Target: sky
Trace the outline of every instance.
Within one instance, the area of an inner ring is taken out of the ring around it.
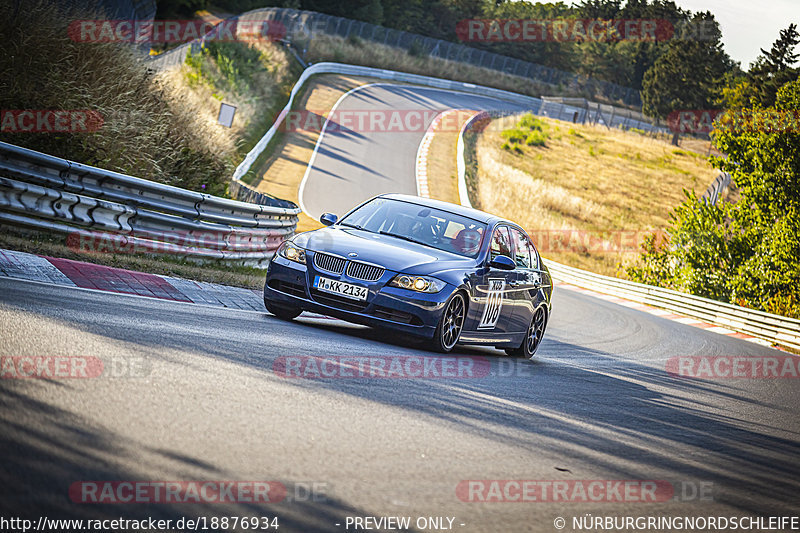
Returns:
[[[731,58],[740,62],[743,70],[748,70],[749,65],[760,53],[760,48],[769,49],[771,45],[779,36],[779,31],[788,27],[789,23],[796,23],[800,28],[800,0],[673,0],[679,7],[693,11],[711,11],[720,25],[723,37],[724,48]]]

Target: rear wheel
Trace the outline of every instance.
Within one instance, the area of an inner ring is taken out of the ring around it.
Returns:
[[[302,311],[300,308],[289,306],[282,306],[271,303],[264,303],[268,312],[274,315],[278,318],[284,320],[291,320],[295,318],[300,315]]]
[[[457,343],[461,333],[465,319],[466,307],[466,303],[462,293],[456,292],[451,298],[446,305],[436,329],[432,343],[432,348],[436,351],[446,353],[451,351]]]
[[[530,358],[534,356],[543,337],[546,326],[547,318],[544,307],[539,307],[536,311],[522,343],[519,347],[505,350],[507,354],[513,356]]]

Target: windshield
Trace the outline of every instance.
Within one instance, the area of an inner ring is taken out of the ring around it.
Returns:
[[[473,219],[445,211],[402,201],[384,198],[375,198],[347,215],[339,224],[379,234],[388,235],[466,257],[474,258],[478,254],[486,225]]]

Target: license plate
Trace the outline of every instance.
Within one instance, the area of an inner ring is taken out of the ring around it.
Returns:
[[[321,291],[334,294],[348,298],[362,301],[367,299],[368,291],[366,287],[356,285],[319,276],[315,276],[314,287]]]

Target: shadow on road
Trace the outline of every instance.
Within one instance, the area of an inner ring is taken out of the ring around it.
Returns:
[[[797,414],[789,411],[758,424],[748,419],[746,409],[765,407],[742,387],[670,377],[664,370],[663,362],[638,362],[590,346],[570,343],[553,334],[541,346],[541,358],[533,362],[502,357],[498,351],[486,349],[460,349],[457,354],[487,356],[493,369],[486,377],[467,379],[282,379],[282,383],[306,390],[324,390],[402,409],[469,435],[517,447],[521,453],[560,455],[562,475],[582,480],[581,468],[587,464],[608,473],[608,479],[708,480],[715,484],[715,501],[758,516],[795,511],[800,483],[800,445],[796,434]],[[404,355],[435,356],[406,339],[388,339],[385,331],[320,324],[285,323],[270,316],[122,297],[98,298],[59,288],[39,296],[35,305],[28,300],[29,287],[14,285],[2,298],[3,307],[48,316],[59,306],[71,312],[56,319],[76,329],[138,346],[179,350],[201,358],[219,359],[264,373],[265,385],[276,377],[271,366],[279,356]],[[64,386],[58,383],[6,381],[0,383],[0,445],[3,455],[2,514],[41,511],[44,507],[72,516],[174,516],[191,514],[191,508],[159,509],[124,506],[77,506],[70,503],[65,492],[74,480],[127,480],[138,474],[114,469],[111,458],[129,448],[88,418],[64,411],[33,397],[39,387]],[[278,513],[289,529],[308,530],[357,511],[332,498],[324,504],[303,502],[237,509],[213,509],[222,513]],[[170,468],[173,476],[218,479],[226,475],[199,457],[179,456],[157,449],[165,464],[142,467]],[[478,457],[463,457],[475,465],[475,479],[492,478],[492,468]],[[796,406],[797,388],[785,379],[783,404]],[[719,405],[732,405],[741,410],[720,411]],[[520,470],[518,479],[530,479],[529,474]]]

